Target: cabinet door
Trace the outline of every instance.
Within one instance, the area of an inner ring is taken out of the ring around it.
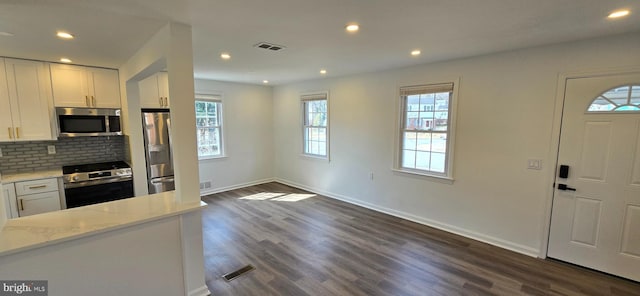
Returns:
[[[166,72],[159,72],[158,74],[157,72],[158,83],[159,95],[164,98],[164,103],[163,107],[168,108],[170,107],[169,101],[170,101],[169,91],[168,80],[168,73]]]
[[[53,211],[61,210],[60,203],[60,197],[58,191],[54,192],[50,192],[34,194],[22,196],[18,196],[17,200],[18,204],[19,215],[20,217]]]
[[[8,183],[10,184],[5,184],[1,185],[1,187],[3,191],[3,196],[5,200],[5,204],[7,217],[8,219],[12,218],[16,218],[20,216],[18,216],[18,211],[16,198],[16,194],[13,183]]]
[[[51,78],[53,93],[54,103],[56,107],[90,107],[89,89],[86,69],[83,67],[69,65],[51,64]]]
[[[51,90],[48,80],[49,74],[44,63],[24,60],[5,59],[6,69],[9,91],[9,96],[11,104],[13,123],[15,131],[15,135],[14,140],[19,141],[46,140],[53,140],[52,134],[50,113],[49,96]]]
[[[162,108],[162,101],[159,92],[157,75],[153,75],[143,80],[138,83],[140,96],[140,104],[142,108]]]
[[[12,118],[11,105],[9,97],[6,73],[5,70],[5,64],[4,59],[0,58],[0,142],[5,141],[13,141],[14,133],[13,120]]]
[[[88,68],[88,78],[93,86],[90,90],[91,105],[94,107],[105,108],[120,108],[121,106],[119,82],[118,71],[110,69]]]

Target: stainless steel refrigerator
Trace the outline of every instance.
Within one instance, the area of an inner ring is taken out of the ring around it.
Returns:
[[[170,127],[171,121],[169,112],[165,111],[142,110],[142,119],[147,170],[149,194],[175,190],[172,148]]]

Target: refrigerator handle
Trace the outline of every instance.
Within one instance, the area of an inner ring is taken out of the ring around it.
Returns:
[[[168,177],[170,178],[164,178],[151,180],[152,185],[153,184],[166,183],[171,183],[175,182],[174,178],[172,177]]]
[[[167,127],[168,137],[169,155],[169,159],[172,173],[173,171],[174,173],[173,158],[172,139],[171,132],[171,119],[169,118],[167,118]]]

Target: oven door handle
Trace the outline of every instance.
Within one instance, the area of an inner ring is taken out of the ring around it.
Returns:
[[[64,186],[65,189],[75,188],[82,187],[97,185],[104,184],[119,182],[124,182],[132,180],[132,176],[123,176],[117,178],[103,179],[86,181],[70,183],[65,183]]]

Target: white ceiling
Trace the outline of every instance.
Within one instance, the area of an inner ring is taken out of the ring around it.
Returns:
[[[194,68],[196,78],[261,84],[266,78],[272,85],[323,77],[318,73],[321,68],[327,69],[327,78],[471,56],[514,49],[636,31],[640,31],[640,1],[634,0],[338,0],[43,0],[0,0],[0,32],[12,32],[14,37],[0,36],[0,55],[50,61],[56,61],[61,57],[68,57],[78,64],[118,68],[160,28],[170,21],[190,24],[193,28]],[[632,9],[630,17],[614,21],[606,20],[607,13],[620,8]],[[275,52],[256,49],[253,45],[262,41],[284,45],[286,50]],[[67,30],[76,35],[76,40],[66,41],[55,38],[55,30]],[[358,22],[362,28],[358,34],[347,34],[343,28],[350,22]],[[233,57],[227,61],[219,59],[220,52],[229,52]],[[409,55],[411,49],[421,49],[422,55],[416,58]]]

